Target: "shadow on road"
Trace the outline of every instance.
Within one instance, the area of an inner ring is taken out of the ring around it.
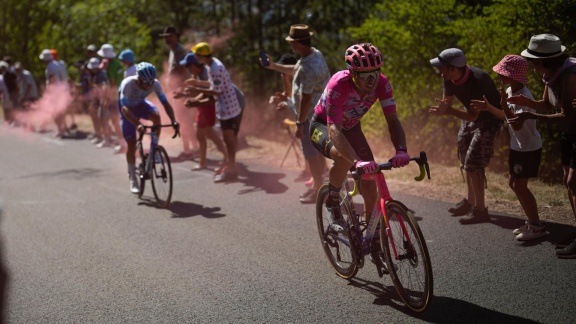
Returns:
[[[288,190],[288,186],[278,181],[286,176],[284,173],[276,173],[254,172],[247,169],[245,165],[238,163],[237,166],[239,177],[237,182],[243,183],[247,188],[239,190],[237,194],[245,194],[260,191],[264,191],[269,194],[280,194],[284,193]]]
[[[85,181],[87,177],[93,177],[97,175],[103,171],[98,169],[92,168],[84,168],[80,169],[73,169],[63,170],[52,172],[44,172],[32,174],[23,176],[16,179],[41,178],[60,178],[67,179],[80,180]]]
[[[531,246],[540,244],[543,242],[550,242],[552,243],[563,240],[561,239],[572,237],[572,235],[576,230],[573,226],[569,225],[550,222],[545,222],[546,229],[550,234],[537,239],[527,241],[520,243],[524,246]],[[507,215],[491,214],[491,223],[511,231],[525,224],[525,220]]]
[[[415,313],[409,310],[402,302],[399,298],[393,286],[385,286],[379,282],[374,282],[358,278],[354,278],[348,281],[350,285],[363,289],[371,293],[376,297],[373,303],[375,305],[389,306],[397,310],[413,317],[429,323],[527,323],[539,323],[535,321],[503,313],[482,307],[469,302],[453,298],[441,296],[434,296],[427,311],[421,314]]]
[[[172,211],[172,218],[185,218],[198,216],[202,216],[208,218],[220,218],[226,216],[226,215],[218,212],[222,209],[219,207],[207,207],[197,204],[186,202],[174,201],[170,203],[169,207],[165,209]],[[164,209],[159,207],[154,199],[150,198],[142,198],[138,205],[144,205],[155,208],[160,209]]]

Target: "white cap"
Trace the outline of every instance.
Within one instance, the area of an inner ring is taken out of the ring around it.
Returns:
[[[40,55],[40,57],[39,55],[40,60],[45,61],[49,61],[53,60],[53,56],[49,49],[44,49]]]
[[[100,60],[98,58],[94,57],[90,59],[87,65],[87,68],[90,69],[98,69],[100,65]]]
[[[116,56],[116,54],[112,45],[110,44],[104,44],[100,47],[102,48],[96,53],[101,57],[110,59],[111,58],[115,58]]]

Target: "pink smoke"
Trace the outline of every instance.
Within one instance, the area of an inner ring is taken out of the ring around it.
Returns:
[[[55,118],[63,116],[72,101],[72,97],[67,83],[56,83],[47,86],[40,99],[30,105],[29,109],[22,111],[14,110],[14,117],[17,122],[34,127],[43,127],[52,122]]]

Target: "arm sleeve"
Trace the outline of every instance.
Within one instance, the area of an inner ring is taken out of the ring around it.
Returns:
[[[390,114],[396,112],[396,105],[393,93],[392,87],[389,81],[385,76],[381,75],[378,85],[378,96],[384,115]]]

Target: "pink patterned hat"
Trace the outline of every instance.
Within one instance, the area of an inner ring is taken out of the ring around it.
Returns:
[[[516,55],[506,55],[497,65],[493,67],[493,71],[499,74],[526,85],[527,82],[528,62],[522,56]]]

